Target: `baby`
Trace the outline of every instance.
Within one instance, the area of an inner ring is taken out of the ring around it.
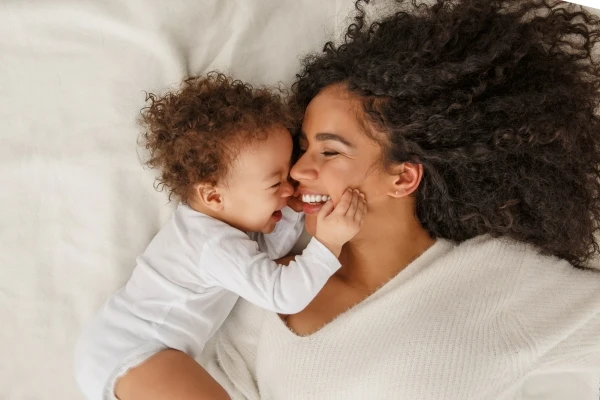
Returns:
[[[303,227],[303,215],[285,206],[298,200],[292,196],[294,189],[288,178],[292,152],[291,128],[294,120],[278,95],[266,89],[258,89],[215,72],[204,77],[187,79],[180,90],[160,97],[149,95],[150,105],[142,110],[143,142],[149,153],[148,165],[159,170],[158,186],[166,189],[181,202],[172,216],[139,257],[130,281],[110,298],[81,336],[76,352],[77,376],[80,386],[90,400],[113,399],[115,381],[128,371],[162,350],[175,349],[196,357],[209,339],[221,325],[240,296],[260,307],[280,314],[293,314],[305,309],[340,265],[338,258],[342,245],[357,234],[366,208],[364,195],[348,189],[335,207],[327,196],[319,200],[325,203],[319,214],[315,236],[310,242],[304,252],[287,266],[271,261],[287,254],[298,239]]]

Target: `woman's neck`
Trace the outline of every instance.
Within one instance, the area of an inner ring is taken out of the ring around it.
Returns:
[[[436,242],[421,225],[413,215],[407,218],[390,218],[390,214],[383,212],[379,218],[375,215],[371,215],[369,219],[365,219],[360,232],[354,239],[344,245],[339,258],[342,265],[336,276],[351,285],[372,293],[396,275]]]

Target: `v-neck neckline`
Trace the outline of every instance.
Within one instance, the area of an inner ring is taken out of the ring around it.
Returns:
[[[293,331],[281,317],[276,313],[270,312],[268,317],[274,320],[273,325],[284,334],[297,340],[310,341],[325,331],[333,329],[339,324],[341,320],[347,319],[354,315],[371,302],[384,295],[395,286],[403,281],[407,281],[422,270],[422,268],[429,265],[438,258],[451,250],[455,246],[452,242],[442,239],[437,239],[436,242],[398,273],[365,298],[339,314],[312,333],[305,335],[300,335]]]

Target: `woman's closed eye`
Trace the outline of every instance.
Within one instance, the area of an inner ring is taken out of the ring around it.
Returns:
[[[339,154],[341,154],[335,151],[324,151],[320,153],[325,157],[332,157]],[[304,149],[300,148],[299,151],[300,155],[304,154],[306,151],[306,149]]]

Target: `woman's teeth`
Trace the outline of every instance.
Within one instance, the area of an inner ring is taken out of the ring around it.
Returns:
[[[304,194],[306,195],[302,195],[302,201],[306,203],[315,203],[326,202],[330,197],[326,195],[310,195]]]

